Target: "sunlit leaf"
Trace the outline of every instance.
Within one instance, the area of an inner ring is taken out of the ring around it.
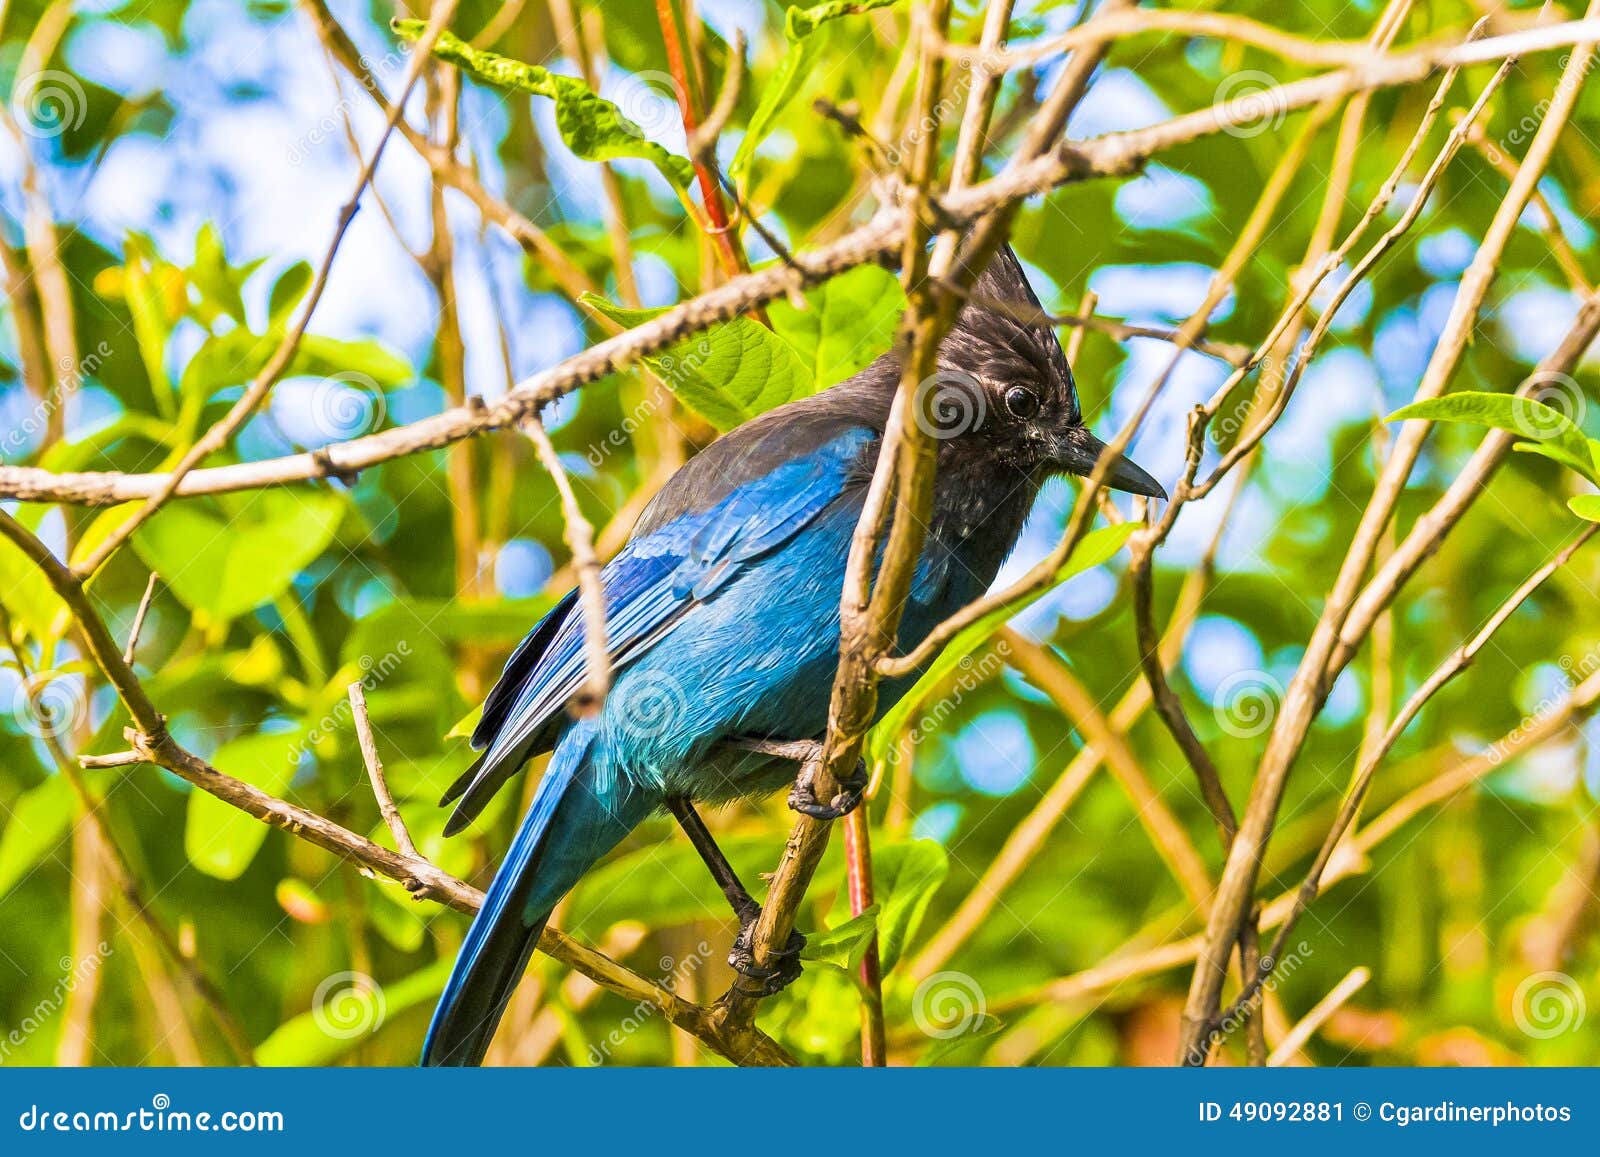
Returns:
[[[184,839],[185,853],[197,869],[220,880],[236,880],[252,862],[271,828],[258,819],[204,791],[195,790],[189,794]],[[226,743],[215,752],[210,762],[217,768],[271,795],[282,795],[294,776],[307,727],[301,722],[288,731],[250,733]]]
[[[241,325],[245,319],[245,311],[240,289],[243,278],[228,266],[220,233],[213,223],[207,222],[198,231],[195,247],[195,260],[189,271],[190,280],[213,309],[224,313]]]
[[[814,932],[808,935],[806,943],[800,954],[803,960],[825,963],[843,969],[854,969],[864,959],[876,931],[880,908],[875,903],[856,916],[825,932]]]
[[[785,17],[785,31],[788,47],[776,74],[763,88],[761,101],[751,118],[744,137],[729,166],[730,174],[741,174],[756,150],[769,136],[781,114],[795,98],[804,82],[814,71],[822,50],[821,37],[815,34],[824,25],[841,17],[890,6],[898,0],[828,0],[828,2],[805,8],[788,7]]]
[[[847,379],[891,348],[906,301],[898,279],[880,266],[864,264],[805,293],[809,309],[799,310],[784,298],[771,303],[767,309],[776,334],[787,342],[808,370],[818,390]]]
[[[740,316],[643,360],[677,397],[719,429],[729,430],[773,408],[814,392],[816,387],[811,374],[788,342],[755,321]],[[585,295],[584,302],[623,325],[633,327],[660,315],[664,310],[630,310],[593,295]]]
[[[599,96],[579,79],[554,73],[542,67],[475,49],[447,31],[439,38],[433,54],[453,64],[473,78],[490,85],[545,97],[555,102],[557,126],[565,142],[579,158],[594,161],[634,158],[651,161],[675,188],[686,190],[694,175],[692,164],[686,159],[649,140],[645,131],[623,114],[613,103]],[[402,37],[415,42],[426,27],[422,20],[395,20],[392,28]]]
[[[1592,522],[1600,522],[1600,495],[1588,494],[1574,497],[1568,500],[1568,505],[1571,510],[1580,517]]]
[[[75,809],[75,798],[64,776],[53,775],[24,792],[10,805],[9,816],[0,835],[0,899],[35,869],[42,859],[61,843],[69,829]]]
[[[875,888],[882,910],[878,922],[880,958],[885,972],[891,970],[916,933],[929,903],[949,872],[948,854],[943,846],[932,840],[915,841],[888,844],[873,851],[873,869]]]
[[[1471,391],[1462,391],[1409,405],[1389,415],[1388,421],[1415,419],[1456,422],[1503,430],[1520,436],[1537,445],[1536,452],[1553,459],[1592,479],[1597,478],[1597,465],[1586,438],[1578,427],[1562,412],[1530,398],[1506,394]]]
[[[247,500],[210,508],[191,502],[168,504],[133,536],[138,553],[187,607],[205,611],[216,620],[229,620],[279,596],[301,570],[330,545],[347,502],[341,495],[327,490],[305,491],[267,490]]]

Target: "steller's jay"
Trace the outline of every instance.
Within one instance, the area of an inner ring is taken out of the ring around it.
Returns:
[[[629,542],[602,572],[613,683],[598,714],[576,719],[563,709],[585,683],[584,616],[574,593],[566,596],[518,646],[486,701],[471,743],[483,752],[440,801],[457,804],[445,834],[461,831],[530,757],[554,749],[533,801],[466,937],[423,1046],[425,1065],[478,1064],[554,906],[585,872],[645,818],[665,807],[676,815],[735,907],[742,929],[729,962],[759,994],[775,991],[798,975],[798,935],[773,968],[756,969],[747,940],[759,908],[739,884],[691,804],[765,795],[793,783],[789,806],[822,819],[836,818],[860,803],[864,766],[832,801],[820,802],[796,776],[794,749],[823,735],[838,655],[839,607],[846,559],[900,376],[897,358],[890,352],[844,383],[771,411],[724,436],[681,467],[645,510]],[[935,409],[951,424],[939,433],[933,512],[899,631],[900,647],[913,647],[940,621],[985,592],[1014,544],[1043,483],[1054,474],[1091,472],[1104,446],[1084,425],[1068,363],[1052,330],[982,306],[985,298],[1037,311],[1039,305],[1014,254],[1006,248],[990,263],[940,350]],[[1154,478],[1121,458],[1111,468],[1107,484],[1137,494],[1166,497]],[[910,676],[882,684],[878,706],[884,711],[910,686]]]

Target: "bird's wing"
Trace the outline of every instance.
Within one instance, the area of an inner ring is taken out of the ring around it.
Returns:
[[[783,545],[851,487],[863,485],[871,467],[862,454],[877,437],[875,430],[855,426],[817,448],[735,488],[706,510],[687,513],[630,542],[602,571],[608,649],[614,669],[624,668],[682,622],[685,615],[759,558]],[[498,789],[541,745],[553,742],[562,708],[579,690],[586,675],[583,610],[571,594],[520,644],[488,699],[472,743],[487,749],[440,802],[460,801],[445,830],[453,833],[471,821]]]

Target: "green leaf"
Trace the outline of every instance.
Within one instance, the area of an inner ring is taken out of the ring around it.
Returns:
[[[815,381],[790,344],[755,321],[740,317],[693,336],[659,354],[648,356],[643,360],[681,401],[721,430],[729,430],[773,408],[816,391]],[[585,294],[582,302],[630,329],[661,314],[666,309],[636,310],[623,308],[592,294]]]
[[[408,361],[373,339],[348,340],[305,334],[284,377],[363,378],[382,390],[397,387],[415,380],[416,372]],[[186,366],[179,386],[185,397],[207,397],[221,389],[246,383],[261,370],[283,339],[280,332],[257,334],[238,329],[205,340]],[[351,384],[358,387],[364,383],[353,380]]]
[[[814,34],[824,25],[842,17],[892,5],[898,0],[827,0],[827,2],[806,8],[788,7],[785,19],[785,35],[789,45],[774,77],[764,88],[761,100],[751,117],[745,134],[729,166],[730,174],[737,175],[743,172],[758,147],[769,136],[779,117],[796,96],[805,80],[815,71],[825,39]]]
[[[172,329],[162,292],[163,282],[176,272],[164,263],[146,257],[140,244],[131,240],[127,246],[123,285],[123,294],[131,315],[138,349],[156,402],[164,416],[172,417],[172,386],[165,368],[166,345]]]
[[[195,790],[188,797],[184,843],[187,856],[197,869],[220,880],[236,880],[252,862],[271,828],[261,820],[203,791]],[[252,733],[230,741],[217,750],[210,761],[221,770],[272,795],[281,795],[288,787],[295,773],[306,730],[303,721],[287,732]]]
[[[255,496],[208,508],[192,502],[167,505],[133,536],[135,548],[151,569],[159,569],[165,584],[190,608],[203,611],[216,620],[228,621],[275,598],[287,588],[296,575],[330,545],[345,508],[346,498],[331,491],[266,490]],[[217,509],[232,517],[218,516]]]
[[[986,1013],[981,1013],[970,1027],[953,1036],[945,1036],[934,1040],[919,1056],[916,1062],[916,1067],[928,1067],[940,1064],[973,1042],[999,1033],[1004,1023],[998,1018]]]
[[[1052,584],[1013,606],[992,611],[959,633],[930,665],[912,688],[880,720],[867,736],[867,756],[871,762],[881,761],[912,714],[946,678],[1010,619],[1062,582],[1108,561],[1118,553],[1137,527],[1134,523],[1128,522],[1095,530],[1085,535],[1066,562],[1058,571]]]
[[[201,226],[196,238],[194,263],[189,272],[189,278],[209,304],[241,324],[245,322],[245,309],[240,290],[241,276],[228,266],[220,233],[212,222],[207,222]]]
[[[823,389],[849,378],[892,347],[895,333],[906,303],[898,278],[880,266],[864,264],[826,282],[805,294],[809,309],[796,309],[786,298],[769,303],[768,310],[776,334],[789,344],[810,373],[817,389]]]
[[[878,921],[880,955],[884,972],[891,970],[913,937],[933,896],[948,874],[948,856],[944,847],[933,840],[924,839],[888,845],[874,852],[874,880],[876,893],[881,897],[882,913]]]
[[[286,327],[291,313],[304,297],[310,286],[312,279],[311,265],[303,260],[292,264],[275,282],[269,296],[269,325],[273,330]]]
[[[1504,430],[1530,440],[1536,446],[1519,446],[1560,462],[1597,482],[1597,465],[1588,440],[1574,423],[1558,410],[1532,399],[1506,394],[1471,391],[1461,391],[1410,405],[1389,415],[1387,421],[1414,419],[1457,422]]]
[[[66,607],[38,567],[32,562],[8,539],[0,538],[0,592],[6,609],[18,625],[36,639],[45,640],[51,638],[53,626]],[[50,509],[41,505],[19,509],[17,519],[36,532],[39,519]]]
[[[40,861],[55,848],[66,835],[75,810],[75,798],[64,776],[54,775],[21,794],[11,806],[8,820],[0,839],[0,899],[30,874]]]
[[[1574,497],[1568,500],[1568,505],[1573,513],[1586,520],[1593,522],[1600,522],[1600,495],[1592,494],[1587,494]]]
[[[644,130],[624,115],[613,103],[599,96],[578,79],[553,73],[542,67],[473,48],[448,31],[441,36],[433,51],[434,55],[453,64],[473,78],[490,85],[545,97],[555,102],[557,126],[566,144],[582,159],[596,161],[630,158],[649,160],[679,191],[686,191],[695,174],[690,161],[649,140]],[[391,27],[406,40],[417,41],[426,25],[422,20],[395,20]]]
[[[313,1007],[281,1025],[254,1050],[257,1063],[264,1066],[327,1066],[370,1038],[389,1020],[409,1010],[433,1002],[441,993],[450,973],[452,960],[443,958],[396,982],[380,986],[366,977],[351,973],[336,973],[324,979],[313,994]]]
[[[803,960],[825,963],[842,969],[851,970],[857,967],[865,957],[877,928],[880,907],[874,903],[858,915],[826,932],[810,934],[800,955]]]
[[[481,719],[483,707],[481,702],[465,715],[456,721],[446,733],[445,739],[470,738]]]

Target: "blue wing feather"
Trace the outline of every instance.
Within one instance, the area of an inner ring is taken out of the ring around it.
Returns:
[[[708,510],[688,512],[630,543],[601,573],[606,602],[608,646],[614,669],[621,670],[675,628],[695,606],[707,599],[753,561],[781,546],[863,477],[862,453],[877,436],[870,428],[852,428],[818,448],[732,490]],[[546,740],[562,709],[579,689],[585,676],[584,615],[571,595],[517,649],[491,696],[473,742],[488,748],[445,798],[461,800],[445,831],[454,832],[470,822],[499,788]]]

